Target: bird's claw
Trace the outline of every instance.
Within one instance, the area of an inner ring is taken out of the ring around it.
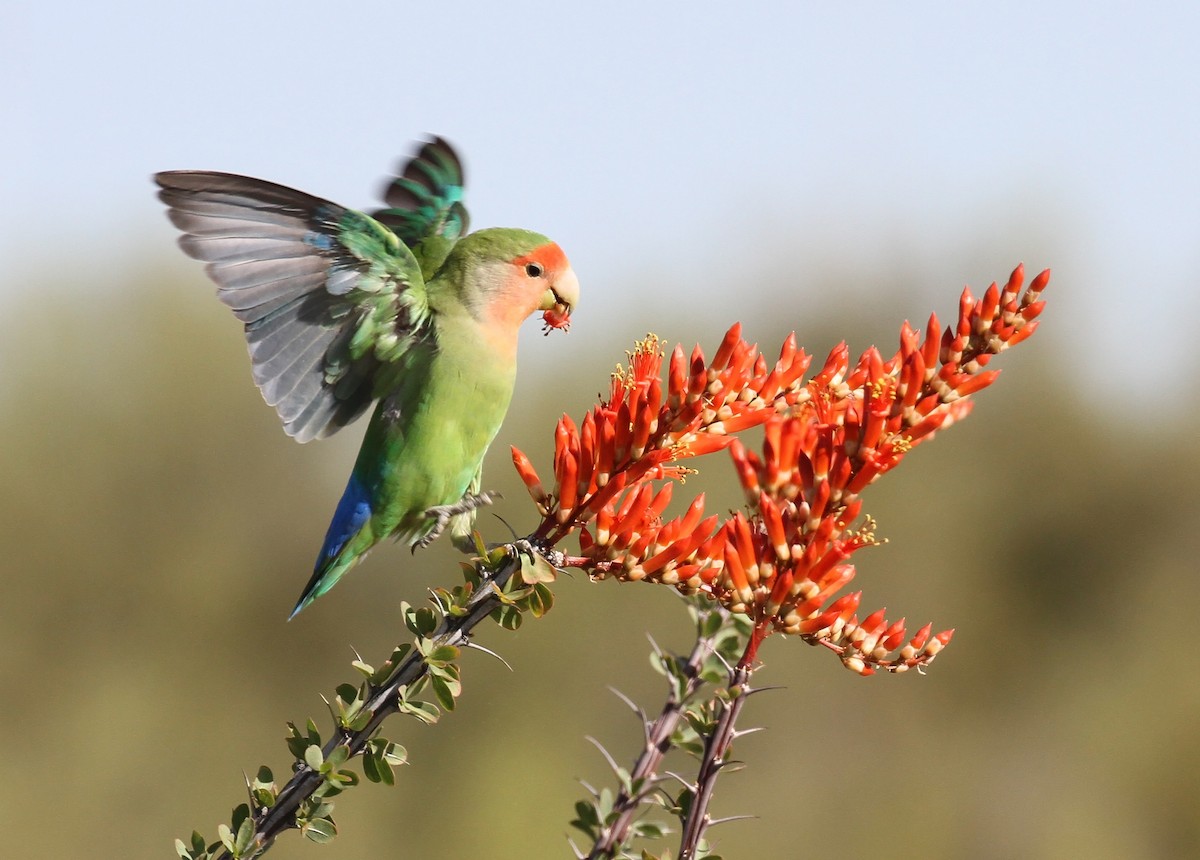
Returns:
[[[522,557],[526,558],[531,563],[536,562],[538,551],[529,539],[522,538],[514,541],[505,546],[511,556]]]
[[[428,533],[413,544],[412,551],[426,548],[442,534],[452,518],[455,516],[473,511],[481,507],[492,504],[501,497],[500,493],[493,491],[485,491],[475,494],[468,494],[457,502],[449,505],[441,505],[430,507],[423,512],[426,517],[434,519],[434,525]]]
[[[562,552],[555,549],[543,539],[534,537],[518,539],[503,545],[510,556],[522,557],[535,564],[539,558],[544,560],[557,570],[563,567],[567,556]]]

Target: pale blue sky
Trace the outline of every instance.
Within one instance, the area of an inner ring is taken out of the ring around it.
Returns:
[[[172,236],[147,179],[158,168],[208,168],[262,176],[355,206],[371,207],[381,179],[421,134],[438,131],[460,144],[469,159],[470,202],[476,225],[526,226],[550,233],[567,248],[586,288],[584,338],[598,337],[604,321],[634,317],[649,278],[659,278],[664,303],[707,294],[718,318],[736,320],[763,270],[778,274],[780,258],[794,257],[797,318],[819,306],[805,291],[805,270],[832,267],[873,279],[862,290],[886,290],[876,271],[892,262],[919,273],[937,307],[947,312],[961,283],[983,286],[1018,260],[1056,270],[1053,329],[1082,349],[1120,342],[1107,357],[1090,353],[1094,381],[1143,382],[1147,364],[1177,363],[1148,396],[1174,397],[1180,383],[1196,393],[1191,355],[1200,266],[1200,59],[1200,14],[1188,4],[890,2],[733,4],[608,2],[590,10],[564,3],[222,2],[205,3],[6,4],[0,14],[1,194],[2,298],[22,290],[31,272],[92,266],[91,290],[119,290],[136,259],[169,255]]]

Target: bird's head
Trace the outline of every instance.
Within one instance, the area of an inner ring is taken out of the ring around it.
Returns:
[[[541,234],[519,229],[493,228],[470,234],[458,243],[442,270],[461,271],[462,298],[477,316],[494,325],[515,329],[531,314],[540,310],[547,328],[567,329],[570,317],[579,300],[579,282],[564,253],[558,245]]]

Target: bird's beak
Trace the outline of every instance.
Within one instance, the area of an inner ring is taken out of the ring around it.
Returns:
[[[539,309],[544,311],[543,316],[547,329],[554,328],[565,329],[569,327],[571,313],[578,304],[579,294],[579,285],[577,277],[570,267],[557,276],[551,285],[542,296]]]

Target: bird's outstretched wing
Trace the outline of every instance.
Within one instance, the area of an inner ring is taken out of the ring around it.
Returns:
[[[383,197],[389,207],[372,213],[372,217],[391,229],[416,255],[427,278],[438,268],[455,242],[469,231],[469,218],[464,202],[465,175],[462,162],[450,144],[440,137],[435,137],[423,145],[385,189]]]
[[[191,256],[207,263],[207,272],[219,287],[218,296],[244,323],[255,380],[267,402],[277,410],[287,433],[302,442],[327,436],[356,419],[380,393],[390,375],[412,344],[428,336],[429,309],[420,265],[410,250],[390,229],[369,216],[290,188],[243,176],[213,172],[173,171],[155,175],[171,220],[183,233],[179,245]]]

